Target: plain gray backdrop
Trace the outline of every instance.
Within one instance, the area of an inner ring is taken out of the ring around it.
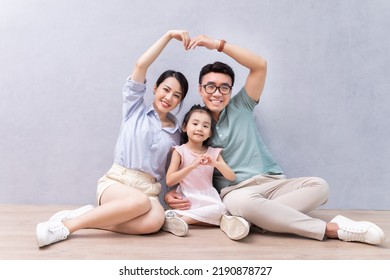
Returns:
[[[255,111],[257,123],[271,152],[289,177],[302,176],[320,176],[327,180],[331,187],[330,199],[324,208],[355,209],[390,209],[389,173],[390,101],[390,2],[386,0],[268,1],[240,0],[194,0],[136,1],[114,0],[83,1],[69,0],[0,0],[0,204],[78,204],[95,203],[96,181],[112,166],[114,149],[121,121],[122,87],[136,60],[145,50],[169,29],[187,29],[192,36],[203,34],[243,46],[263,56],[268,62],[268,76],[262,99]],[[198,72],[204,64],[218,60],[229,63],[235,70],[237,77],[235,92],[243,85],[248,71],[223,54],[201,48],[185,52],[180,42],[172,41],[148,72],[149,87],[147,102],[151,101],[152,84],[163,70],[174,69],[183,72],[190,81],[190,93],[178,118],[194,103],[202,103],[197,91]]]

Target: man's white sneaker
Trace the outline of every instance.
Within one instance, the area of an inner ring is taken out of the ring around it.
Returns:
[[[162,230],[174,234],[174,235],[182,237],[187,235],[188,231],[188,224],[183,220],[179,217],[177,216],[175,212],[168,210],[165,213],[165,221],[162,227]]]
[[[50,217],[49,221],[63,221],[72,219],[77,217],[93,209],[94,208],[93,205],[85,205],[85,206],[72,210],[63,210],[56,213]]]
[[[220,226],[221,229],[230,239],[235,240],[239,240],[244,238],[249,234],[250,228],[250,223],[248,222],[243,218],[235,216],[231,216],[226,214],[224,214],[221,219]]]
[[[40,223],[38,224],[36,229],[37,241],[38,247],[42,247],[60,241],[65,240],[68,236],[70,234],[68,229],[66,228],[62,222],[58,221],[46,221],[48,222]]]
[[[375,245],[385,242],[385,235],[382,229],[376,225],[370,222],[364,221],[354,221],[343,216],[339,215],[330,221],[330,223],[335,223],[339,226],[338,235],[339,239],[345,241],[353,241],[371,244]]]

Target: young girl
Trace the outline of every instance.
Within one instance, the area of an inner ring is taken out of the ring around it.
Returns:
[[[171,162],[167,173],[166,182],[169,187],[178,184],[177,191],[185,197],[191,202],[191,208],[187,210],[166,210],[166,218],[162,230],[173,233],[178,236],[184,236],[188,233],[188,224],[211,225],[221,225],[221,218],[226,212],[226,208],[221,199],[217,191],[212,185],[212,181],[214,168],[217,168],[226,179],[231,181],[235,180],[235,174],[232,170],[225,162],[222,157],[220,148],[213,148],[209,146],[207,142],[211,135],[212,131],[212,119],[211,112],[205,107],[198,105],[194,105],[184,117],[182,128],[182,145],[178,146],[174,146]],[[234,225],[241,223],[240,217],[230,217],[229,223],[232,227],[229,237],[235,239]]]
[[[144,95],[146,91],[146,74],[149,67],[172,39],[182,41],[186,50],[188,48],[189,36],[187,31],[173,30],[168,32],[149,48],[137,61],[130,77],[123,88],[124,101],[123,106],[122,124],[116,146],[114,163],[110,170],[98,181],[97,192],[97,199],[98,207],[94,208],[88,205],[72,211],[66,210],[56,213],[46,222],[38,224],[36,230],[38,247],[42,247],[65,239],[74,232],[81,229],[92,228],[112,231],[127,234],[146,234],[159,231],[164,223],[164,210],[158,198],[161,188],[159,181],[164,177],[165,173],[166,160],[172,146],[178,144],[180,140],[179,124],[171,111],[177,107],[186,96],[188,88],[187,79],[179,72],[170,70],[163,72],[153,87],[154,103],[148,106],[144,102]]]

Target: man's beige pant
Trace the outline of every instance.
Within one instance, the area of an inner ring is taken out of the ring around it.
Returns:
[[[225,188],[221,191],[221,196],[227,208],[232,215],[240,216],[255,225],[267,231],[296,234],[302,236],[319,240],[323,240],[325,234],[326,222],[311,217],[305,214],[317,208],[328,200],[329,187],[326,181],[320,178],[314,177],[307,177],[287,179],[282,175],[258,175],[237,185]]]

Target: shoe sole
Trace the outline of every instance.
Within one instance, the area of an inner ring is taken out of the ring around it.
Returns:
[[[162,228],[163,231],[169,232],[177,236],[182,237],[187,235],[188,231],[188,224],[184,221],[178,217],[168,217],[164,223],[163,227]]]
[[[231,239],[234,240],[240,240],[246,237],[249,233],[250,228],[248,222],[244,219],[240,217],[223,215],[221,219],[220,227],[223,232]]]
[[[94,208],[92,205],[88,205],[84,206],[74,210],[63,210],[56,213],[50,217],[49,221],[59,220],[62,221],[66,219],[68,219],[68,220],[79,216],[85,213]],[[70,217],[66,217],[66,214],[64,218],[60,220],[60,217],[65,215],[67,212],[69,216]],[[70,215],[71,214],[73,215]]]

